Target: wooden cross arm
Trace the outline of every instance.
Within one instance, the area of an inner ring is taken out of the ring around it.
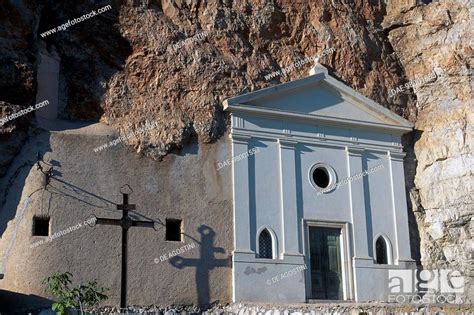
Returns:
[[[121,224],[121,220],[119,219],[100,218],[99,218],[96,219],[96,224],[111,225],[115,225],[120,226]]]
[[[132,224],[132,226],[145,227],[153,228],[155,227],[155,223],[152,221],[136,221],[134,220]]]
[[[117,208],[119,210],[136,210],[136,205],[132,204],[125,204],[121,205],[117,205],[116,209]]]
[[[211,261],[212,267],[212,268],[221,267],[225,267],[230,265],[230,258],[226,258],[228,259],[216,259]]]

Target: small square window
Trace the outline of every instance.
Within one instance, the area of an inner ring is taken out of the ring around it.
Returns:
[[[49,234],[49,224],[50,218],[48,217],[34,217],[33,220],[33,236],[48,236]]]
[[[166,219],[166,240],[169,241],[181,241],[182,225],[182,220],[174,219]]]

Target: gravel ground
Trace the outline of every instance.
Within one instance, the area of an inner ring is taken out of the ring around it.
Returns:
[[[116,307],[102,307],[89,314],[143,314],[166,315],[192,315],[196,314],[217,315],[229,314],[248,315],[288,315],[292,314],[297,315],[319,315],[334,314],[341,315],[345,314],[354,315],[382,315],[389,314],[420,315],[424,314],[455,315],[474,315],[474,306],[467,304],[448,304],[426,305],[378,303],[329,303],[307,304],[284,304],[278,305],[274,304],[252,303],[237,303],[225,305],[215,304],[205,308],[201,308],[194,306],[173,305],[164,307],[155,305],[145,306],[129,306],[127,310],[121,310]],[[38,315],[51,315],[55,313],[44,311]]]

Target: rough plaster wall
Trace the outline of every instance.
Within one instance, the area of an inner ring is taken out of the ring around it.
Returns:
[[[231,186],[222,184],[230,182],[231,167],[217,171],[217,158],[228,156],[230,148],[224,140],[212,145],[188,145],[180,155],[170,155],[160,162],[140,157],[123,145],[118,145],[98,153],[93,153],[93,148],[111,140],[103,131],[97,132],[97,124],[85,128],[61,132],[44,132],[30,140],[24,147],[19,159],[14,162],[13,169],[26,162],[34,163],[37,151],[46,152],[44,159],[55,166],[55,173],[61,180],[111,201],[121,203],[120,187],[128,182],[134,190],[129,201],[137,205],[137,212],[151,218],[165,222],[165,218],[183,219],[184,233],[183,242],[165,241],[165,229],[160,224],[158,230],[132,227],[129,233],[129,285],[128,295],[130,304],[147,304],[198,303],[206,300],[225,302],[231,301],[231,293],[232,207]],[[32,195],[32,200],[22,219],[15,211],[17,204],[23,204],[27,196],[42,185],[36,167],[26,167],[20,173],[0,217],[2,236],[0,252],[4,251],[17,225],[18,231],[5,267],[5,277],[0,283],[0,288],[20,293],[45,296],[41,280],[53,272],[69,270],[79,283],[96,277],[101,285],[112,288],[107,304],[118,304],[120,294],[120,228],[103,226],[84,227],[34,248],[28,247],[42,238],[31,236],[33,215],[51,215],[50,235],[83,222],[94,214],[100,217],[121,217],[112,204],[104,202],[69,185],[52,180],[47,192],[42,190]],[[154,259],[184,245],[196,243],[195,248],[180,255],[184,259],[184,269],[179,269],[171,264],[171,260],[155,263]],[[43,299],[30,296],[21,301],[10,301],[17,309],[24,305],[47,302]],[[1,291],[0,300],[8,299],[8,295]]]
[[[474,2],[458,0],[456,1],[436,1],[426,6],[390,7],[383,25],[389,32],[389,38],[409,80],[423,78],[435,70],[437,77],[424,84],[419,84],[414,90],[407,92],[416,94],[418,114],[415,126],[416,130],[414,152],[416,156],[416,173],[410,195],[419,229],[421,262],[426,269],[442,268],[462,270],[467,278],[467,296],[474,297],[474,242],[473,238],[474,224],[473,218],[474,210],[473,149],[474,119],[472,85],[472,50]]]

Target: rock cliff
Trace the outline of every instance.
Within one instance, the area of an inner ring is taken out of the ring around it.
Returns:
[[[448,268],[462,270],[469,276],[466,280],[471,281],[474,274],[474,243],[472,236],[474,230],[473,179],[473,151],[474,117],[472,91],[472,59],[473,17],[474,7],[471,1],[437,1],[425,6],[408,5],[390,8],[382,25],[388,32],[388,37],[403,68],[407,82],[415,83],[412,92],[416,97],[417,118],[415,122],[414,149],[414,158],[408,162],[410,168],[415,168],[414,181],[410,191],[410,196],[419,231],[420,241],[420,256],[422,265],[427,268]],[[473,286],[470,285],[470,296],[474,295]],[[417,81],[428,81],[417,85]]]

